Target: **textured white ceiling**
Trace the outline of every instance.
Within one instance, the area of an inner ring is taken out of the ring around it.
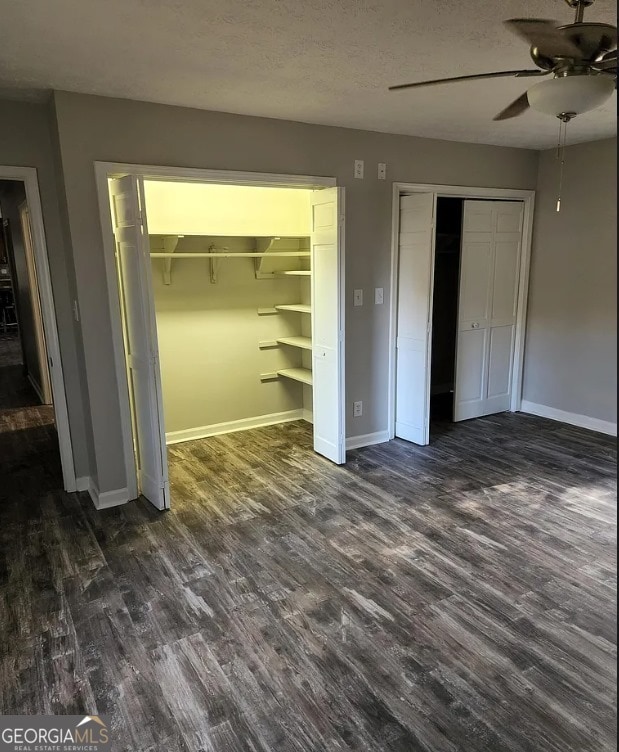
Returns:
[[[417,80],[531,66],[527,45],[502,27],[503,18],[533,16],[571,22],[574,14],[562,0],[328,0],[0,0],[0,94],[31,97],[42,90],[59,89],[300,121],[455,140],[547,149],[555,143],[558,123],[554,118],[531,112],[515,120],[493,123],[492,116],[525,90],[529,82],[521,78],[454,84],[414,91],[387,92],[388,85]],[[577,118],[568,127],[571,142],[599,139],[616,133],[616,93],[605,107]],[[598,0],[585,14],[588,20],[616,23],[616,1]]]

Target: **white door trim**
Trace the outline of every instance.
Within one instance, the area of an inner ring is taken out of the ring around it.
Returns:
[[[143,179],[256,186],[313,189],[337,186],[336,178],[325,177],[216,170],[95,161],[94,166],[104,251],[104,259],[113,344],[116,377],[120,410],[123,450],[129,500],[136,498],[138,485],[133,446],[133,436],[120,308],[120,299],[115,258],[115,247],[108,189],[108,179],[130,174]],[[341,295],[341,321],[344,323],[345,295]],[[344,260],[342,253],[342,268]]]
[[[521,409],[527,306],[535,194],[533,190],[490,188],[393,182],[390,294],[389,354],[388,411],[387,421],[389,438],[394,438],[395,434],[396,349],[397,315],[397,297],[399,250],[398,244],[400,215],[400,196],[411,193],[433,193],[438,197],[456,197],[466,199],[476,198],[489,200],[496,199],[522,201],[524,205],[522,242],[518,288],[518,305],[517,310],[512,377],[511,411],[515,412]],[[430,294],[432,300],[433,289]]]
[[[97,162],[95,164],[95,173],[97,177],[102,174],[108,177],[117,177],[130,174],[144,179],[157,180],[260,186],[274,186],[306,189],[336,186],[336,179],[329,177],[308,176],[221,170],[145,165],[111,162]]]
[[[59,444],[64,490],[74,493],[77,489],[62,362],[58,334],[55,309],[41,203],[36,168],[28,167],[0,166],[0,180],[20,181],[24,184],[30,217],[34,255],[45,338],[50,366],[51,387],[56,428]]]

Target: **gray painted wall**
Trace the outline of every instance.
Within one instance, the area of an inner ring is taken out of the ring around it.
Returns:
[[[3,220],[8,219],[12,245],[12,269],[13,277],[12,282],[19,322],[19,330],[26,373],[36,386],[41,394],[43,393],[42,382],[41,365],[39,361],[33,305],[24,240],[20,218],[19,207],[26,199],[24,184],[19,182],[11,181],[0,181],[0,208]]]
[[[556,206],[559,172],[555,150],[542,152],[540,156],[535,215],[526,343],[523,398],[531,402],[576,414],[616,423],[617,413],[617,204],[616,186],[617,140],[610,139],[571,147],[566,150],[561,211],[557,214]]]
[[[525,150],[449,142],[250,117],[61,92],[54,93],[59,146],[82,319],[86,380],[90,397],[96,477],[101,492],[125,487],[120,422],[115,376],[101,234],[93,167],[95,160],[206,168],[333,176],[346,188],[346,282],[347,298],[346,341],[347,436],[383,431],[387,424],[389,289],[392,181],[422,182],[525,189],[535,189],[538,153]],[[366,180],[353,180],[353,160],[365,159]],[[352,289],[365,288],[365,305],[359,309],[352,306]],[[373,287],[384,287],[385,299],[383,306],[373,306]],[[377,162],[388,163],[388,181],[376,180]],[[352,400],[364,401],[364,416],[352,419]]]
[[[47,244],[48,253],[66,387],[70,427],[72,438],[76,475],[87,476],[92,465],[88,453],[89,432],[85,423],[84,399],[79,364],[80,330],[73,318],[72,303],[75,281],[69,247],[64,238],[57,189],[57,173],[50,134],[50,111],[48,105],[7,101],[0,101],[0,166],[12,166],[33,167],[37,169]]]

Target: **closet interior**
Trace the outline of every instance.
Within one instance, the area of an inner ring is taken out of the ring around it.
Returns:
[[[153,180],[144,180],[144,199],[147,217],[166,440],[168,444],[265,425],[302,419],[312,423],[313,408],[312,365],[311,206],[309,189],[224,185]]]
[[[455,363],[456,356],[460,266],[462,237],[463,198],[437,197],[432,320],[430,405],[430,421],[452,421],[454,416]]]

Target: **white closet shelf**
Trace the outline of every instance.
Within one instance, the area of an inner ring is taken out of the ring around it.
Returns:
[[[178,252],[174,253],[152,252],[150,258],[160,258],[164,259],[169,258],[179,259],[194,258],[208,259],[217,258],[262,258],[267,254],[260,252],[215,252],[211,253],[205,252]],[[270,252],[268,257],[308,257],[312,254],[309,252],[288,251]],[[282,272],[287,274],[290,272]]]
[[[277,371],[278,375],[287,378],[304,383],[308,385],[312,385],[312,374],[311,370],[303,368],[290,368]]]
[[[307,314],[311,314],[311,306],[304,304],[284,304],[280,305],[276,305],[275,309],[279,310],[288,311],[293,311]]]
[[[303,349],[312,350],[312,342],[310,337],[298,336],[292,336],[290,337],[277,338],[277,342],[286,345]]]
[[[290,270],[288,271],[284,271],[274,272],[275,276],[311,276],[312,272],[309,270]]]

